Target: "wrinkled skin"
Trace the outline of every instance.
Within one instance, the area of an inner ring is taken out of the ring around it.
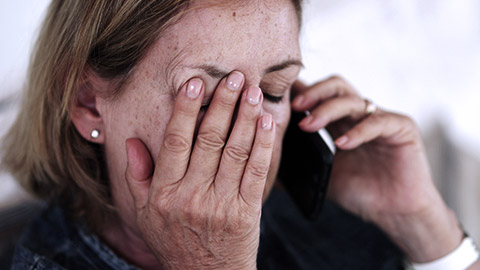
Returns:
[[[205,6],[206,1],[194,1],[191,11],[161,36],[135,70],[122,95],[112,100],[94,92],[84,93],[75,110],[73,121],[80,133],[87,139],[104,145],[113,198],[119,215],[105,225],[101,237],[127,260],[145,269],[241,269],[255,269],[259,235],[259,224],[262,203],[274,184],[281,153],[281,143],[290,115],[290,109],[311,111],[312,115],[300,123],[301,129],[312,132],[326,126],[336,139],[339,151],[335,159],[329,197],[350,211],[380,226],[414,261],[427,261],[440,257],[454,249],[461,240],[461,231],[453,214],[448,210],[433,184],[417,127],[409,118],[381,110],[368,117],[365,113],[365,102],[344,79],[333,77],[308,87],[299,82],[294,83],[301,67],[297,19],[292,4],[288,0],[275,1],[252,1],[244,6],[217,5]],[[90,80],[98,92],[112,92],[109,82],[91,74]],[[89,138],[89,130],[100,127],[101,136],[96,139]],[[290,105],[290,94],[297,96]]]

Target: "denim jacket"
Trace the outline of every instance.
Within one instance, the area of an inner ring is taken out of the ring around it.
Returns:
[[[258,252],[257,263],[258,269],[402,269],[403,255],[378,228],[371,224],[366,223],[357,217],[350,214],[331,202],[326,202],[320,218],[314,222],[309,221],[304,218],[290,199],[283,191],[273,190],[263,207],[261,224],[260,245]],[[129,264],[111,250],[95,235],[88,232],[82,224],[71,222],[60,208],[55,206],[50,206],[31,222],[23,234],[16,248],[11,268],[15,270],[34,269],[103,269],[131,270],[139,268]]]

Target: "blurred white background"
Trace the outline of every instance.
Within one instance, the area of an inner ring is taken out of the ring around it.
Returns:
[[[480,33],[480,1],[476,0],[311,0],[305,4],[304,24],[301,38],[306,69],[302,72],[301,77],[309,83],[336,73],[343,76],[365,96],[373,100],[381,106],[410,115],[418,122],[424,135],[437,183],[448,203],[457,213],[465,227],[475,238],[480,239],[480,217],[478,209],[480,202],[480,153]],[[25,0],[11,1],[1,0],[0,8],[0,135],[3,135],[14,118],[18,93],[23,84],[30,51],[41,20],[49,1],[45,0]],[[23,197],[9,175],[2,174],[0,178],[0,207]]]

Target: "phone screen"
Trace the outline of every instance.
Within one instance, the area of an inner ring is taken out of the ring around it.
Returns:
[[[317,219],[321,211],[322,206],[325,199],[332,167],[335,149],[332,142],[325,130],[321,132],[329,137],[325,141],[319,133],[319,132],[310,133],[300,130],[298,123],[307,115],[304,113],[292,112],[291,120],[284,137],[281,163],[279,171],[279,179],[291,197],[305,217],[311,220]],[[326,141],[329,141],[330,145]]]

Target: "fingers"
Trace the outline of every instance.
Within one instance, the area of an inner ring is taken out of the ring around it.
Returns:
[[[391,145],[403,145],[417,142],[419,135],[416,126],[410,118],[400,115],[381,111],[367,117],[343,135],[335,140],[336,146],[343,150],[350,150],[375,140],[381,140],[386,141]]]
[[[308,132],[313,132],[328,126],[336,135],[344,135],[338,137],[335,142],[340,149],[346,150],[356,148],[363,144],[376,140],[387,140],[391,144],[398,144],[416,142],[419,136],[415,131],[417,130],[413,121],[407,117],[380,110],[376,113],[370,115],[368,109],[366,101],[358,95],[354,89],[344,80],[340,77],[334,76],[302,91],[292,102],[292,108],[299,111],[310,110],[310,115],[306,117],[299,124],[300,128]],[[299,84],[298,88],[305,88],[303,85]]]
[[[244,173],[247,162],[250,156],[251,151],[256,132],[257,121],[262,111],[263,96],[260,88],[256,86],[251,86],[243,94],[237,118],[227,143],[223,152],[215,183],[215,189],[222,194],[231,194],[238,193],[240,182]]]
[[[297,96],[302,94],[306,91],[308,90],[308,86],[306,84],[299,80],[296,80],[293,84],[291,88],[292,96],[296,97]]]
[[[357,121],[361,119],[366,115],[365,110],[365,103],[364,99],[360,98],[354,89],[343,79],[337,76],[333,76],[312,86],[307,88],[304,92],[296,97],[292,103],[292,108],[299,111],[310,111],[309,115],[299,123],[301,129],[308,132],[314,132],[332,123],[347,117],[351,120]]]
[[[193,138],[197,119],[204,93],[204,84],[200,79],[195,78],[187,82],[178,93],[172,115],[166,127],[162,146],[159,152],[156,166],[156,170],[160,172],[160,184],[154,181],[153,185],[167,185],[178,182],[185,174],[189,162]]]
[[[299,124],[299,125],[304,131],[313,132],[325,127],[329,124],[343,118],[348,117],[353,120],[359,120],[365,116],[365,100],[355,95],[348,95],[331,99],[326,101],[312,111],[311,111],[310,115],[303,119]]]
[[[303,94],[298,94],[292,102],[292,109],[299,111],[303,111],[310,110],[320,102],[327,99],[331,98],[335,96],[352,95],[356,95],[356,93],[352,86],[351,86],[343,79],[337,76],[333,76],[323,81],[321,81],[312,86],[308,89],[303,91]]]
[[[213,180],[217,171],[220,159],[230,127],[236,105],[244,83],[244,77],[242,73],[234,71],[226,78],[221,81],[218,86],[200,127],[196,138],[195,145],[190,162],[189,172],[202,177],[195,179],[198,183],[201,178],[209,182]]]
[[[258,202],[261,202],[272,157],[275,140],[275,126],[271,114],[265,114],[259,119],[254,143],[248,163],[247,163],[241,184],[239,193],[241,197],[247,205],[262,207]]]
[[[153,173],[153,163],[149,151],[141,140],[135,138],[131,138],[126,141],[127,162],[127,166],[125,174],[126,181],[135,203],[136,209],[139,210],[144,208],[147,202],[152,173]]]

